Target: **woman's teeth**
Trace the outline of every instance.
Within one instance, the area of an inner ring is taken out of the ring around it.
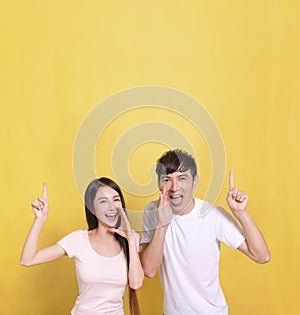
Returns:
[[[116,218],[117,214],[108,214],[104,215],[109,219],[107,220],[114,221]]]

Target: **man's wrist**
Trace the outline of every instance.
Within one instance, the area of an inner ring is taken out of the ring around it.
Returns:
[[[236,218],[240,221],[242,221],[249,218],[249,213],[246,208],[245,210],[235,211],[234,214]]]

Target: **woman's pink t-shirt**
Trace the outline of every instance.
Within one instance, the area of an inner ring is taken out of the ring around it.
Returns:
[[[79,289],[79,295],[73,308],[71,314],[74,315],[98,315],[102,314],[119,315],[124,315],[123,298],[128,281],[126,258],[122,249],[116,256],[110,257],[106,257],[99,254],[94,250],[90,243],[87,230],[77,230],[62,238],[58,243],[66,252],[69,258],[74,257],[75,261],[77,278]]]

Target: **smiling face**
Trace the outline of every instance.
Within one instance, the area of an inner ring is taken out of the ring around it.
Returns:
[[[122,208],[122,205],[120,196],[117,191],[112,188],[108,186],[101,186],[97,191],[94,201],[94,210],[95,214],[100,224],[100,222],[105,225],[112,227],[116,225],[119,216],[119,212]]]
[[[194,206],[193,189],[197,186],[198,180],[198,176],[193,177],[189,168],[188,170],[183,172],[177,171],[170,174],[161,174],[159,183],[161,192],[163,188],[166,184],[168,188],[168,193],[170,200],[170,205],[172,208],[174,213],[181,215],[186,214],[192,210]]]

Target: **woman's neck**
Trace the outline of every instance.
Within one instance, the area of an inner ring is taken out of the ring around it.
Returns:
[[[109,232],[109,227],[105,227],[100,225],[97,228],[89,231],[89,239],[91,244],[95,251],[101,255],[109,257],[117,255],[120,252],[121,248],[113,233]]]

